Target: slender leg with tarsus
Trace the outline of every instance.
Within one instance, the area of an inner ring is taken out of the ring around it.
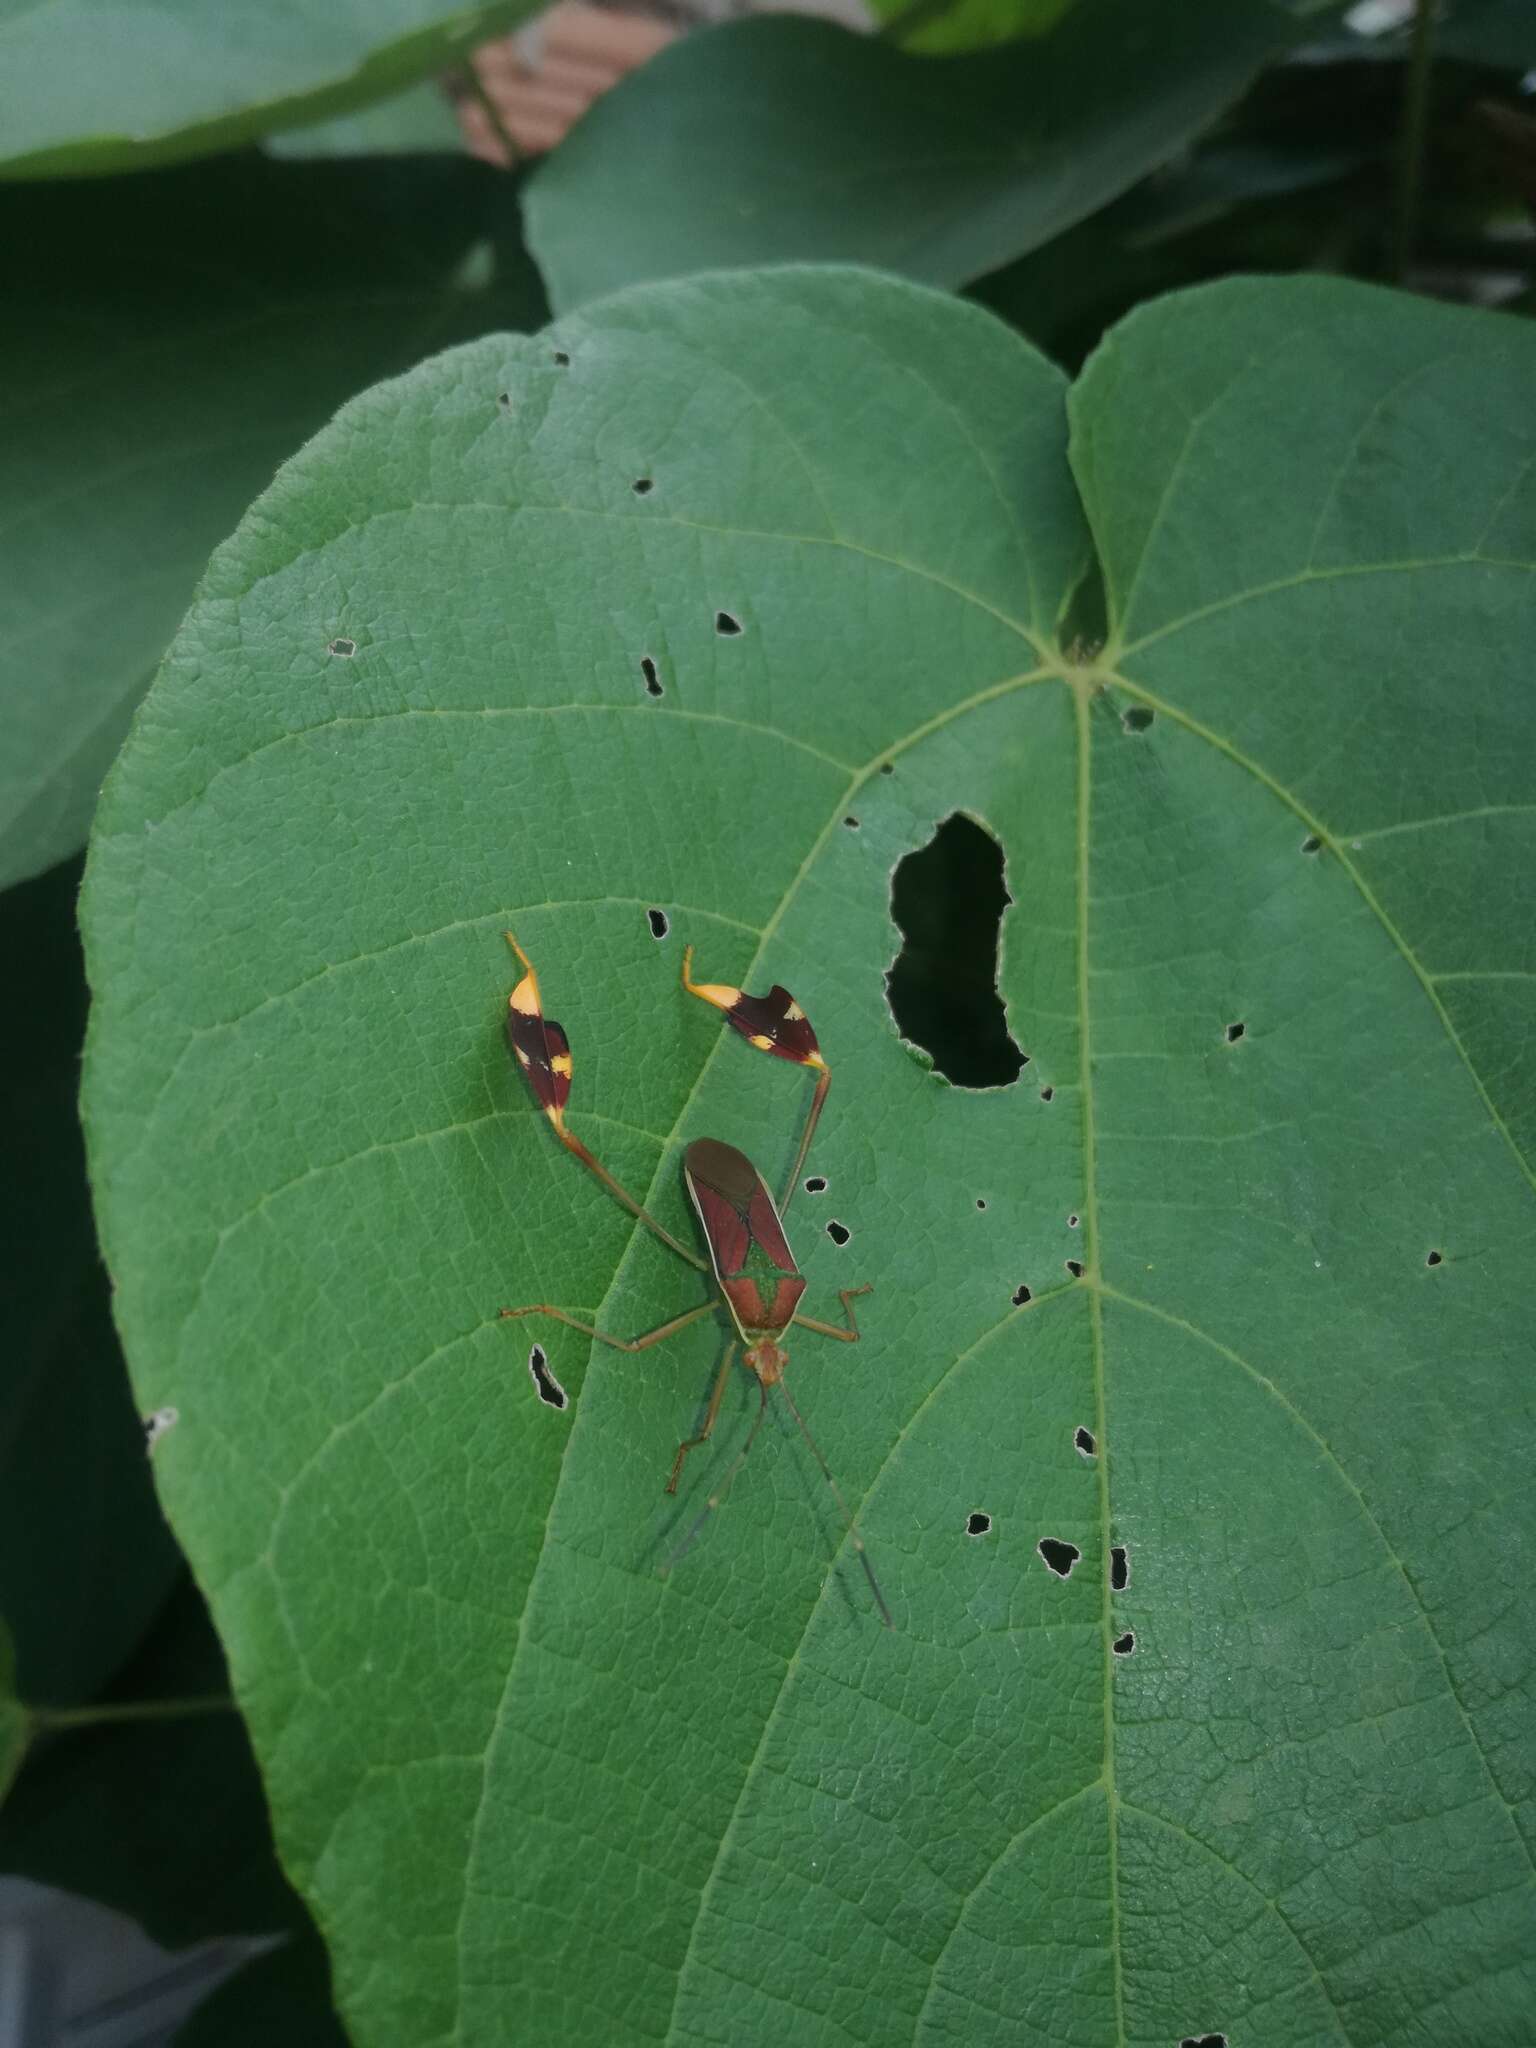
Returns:
[[[796,1314],[792,1319],[795,1325],[816,1331],[820,1334],[845,1342],[860,1341],[861,1336],[851,1304],[853,1298],[874,1291],[871,1282],[857,1288],[840,1290],[838,1294],[850,1327],[844,1329],[820,1320]]]
[[[698,1434],[679,1445],[665,1490],[670,1495],[676,1495],[682,1470],[688,1453],[708,1440],[714,1429],[736,1352],[736,1340],[732,1339],[727,1348],[716,1378],[702,1426]]]
[[[660,1567],[660,1575],[665,1578],[690,1550],[712,1514],[722,1505],[755,1442],[767,1413],[767,1387],[760,1384],[760,1406],[742,1449],[730,1467],[723,1482],[709,1497],[704,1508],[681,1541]]]
[[[698,1270],[708,1272],[710,1268],[705,1260],[683,1245],[652,1216],[608,1171],[570,1130],[562,1125],[556,1127],[556,1134],[574,1157],[581,1161],[616,1199],[674,1252]]]
[[[637,1352],[656,1344],[713,1311],[717,1303],[710,1301],[696,1307],[636,1338],[628,1340],[605,1333],[558,1308],[547,1304],[537,1304],[519,1308],[502,1308],[499,1312],[501,1319],[513,1319],[536,1314],[546,1315],[575,1329],[588,1337],[625,1352]]]
[[[890,1629],[895,1626],[851,1512],[822,1452],[783,1381],[780,1380],[780,1391],[803,1435],[833,1495],[846,1527],[849,1539],[861,1562],[873,1597],[883,1623]]]

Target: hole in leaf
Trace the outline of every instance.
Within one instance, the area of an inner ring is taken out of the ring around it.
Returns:
[[[1122,715],[1123,729],[1130,733],[1138,733],[1147,730],[1153,723],[1155,714],[1149,706],[1130,706]]]
[[[635,480],[632,485],[632,490],[636,495],[641,496],[649,494],[654,487],[653,480],[648,477],[642,477]]]
[[[1112,1642],[1112,1652],[1117,1656],[1125,1656],[1134,1652],[1135,1640],[1133,1632],[1127,1631]]]
[[[825,1227],[827,1234],[837,1246],[843,1246],[850,1240],[851,1234],[850,1230],[838,1220],[834,1219],[828,1221]]]
[[[1443,1253],[1437,1249],[1429,1252],[1426,1258],[1426,1265],[1431,1267],[1436,1266],[1443,1262]]]
[[[984,1512],[976,1511],[967,1516],[966,1533],[973,1537],[984,1535],[991,1529],[991,1517]]]
[[[1012,900],[1005,884],[1004,852],[996,839],[972,820],[956,812],[942,824],[927,845],[902,858],[892,877],[891,914],[904,942],[885,979],[892,1016],[902,1037],[929,1055],[937,1072],[956,1086],[975,1089],[1006,1087],[1016,1080],[1025,1058],[1009,1034],[1004,1006],[997,993],[998,935],[1003,911]]]
[[[1245,1035],[1246,1026],[1243,1022],[1239,1021],[1230,1024],[1226,1027],[1225,1036],[1228,1043],[1235,1043]]]
[[[844,826],[851,830],[856,830],[860,829],[860,820],[855,816],[849,815],[844,817],[843,822]]]
[[[1040,1094],[1040,1098],[1043,1102],[1048,1103],[1052,1101],[1054,1097],[1054,1088],[1050,1086],[1041,1087]]]
[[[1093,1433],[1086,1428],[1079,1426],[1074,1433],[1074,1447],[1084,1458],[1093,1458],[1096,1454],[1096,1443]]]
[[[1055,1539],[1045,1538],[1038,1543],[1037,1549],[1043,1561],[1052,1572],[1063,1579],[1069,1577],[1081,1554],[1077,1546]]]
[[[553,353],[552,360],[556,366],[563,367],[569,366],[571,358],[567,352],[558,350]]]
[[[824,1192],[827,1186],[827,1178],[820,1176],[811,1176],[805,1180],[804,1185],[805,1191],[809,1194],[818,1194]]]
[[[1084,1268],[1083,1262],[1070,1259],[1064,1262],[1066,1269],[1073,1278],[1081,1278]]]
[[[333,656],[344,658],[350,658],[356,653],[356,642],[350,638],[338,637],[329,642],[327,652]]]
[[[1320,837],[1314,834],[1309,836],[1302,841],[1301,851],[1305,854],[1314,854],[1320,851],[1323,843]]]
[[[718,634],[725,637],[738,636],[742,631],[741,623],[731,614],[722,610],[717,612],[715,620],[715,629]]]
[[[651,908],[646,913],[650,931],[653,938],[659,941],[667,936],[669,929],[669,922],[664,912],[658,908]]]
[[[1012,1293],[1011,1300],[1015,1307],[1021,1307],[1029,1302],[1032,1298],[1031,1290],[1027,1285],[1022,1284]]]
[[[650,696],[659,697],[664,694],[663,686],[659,679],[656,663],[649,655],[641,658],[640,666],[646,689]]]
[[[566,1409],[568,1396],[548,1367],[546,1354],[542,1346],[535,1344],[529,1352],[528,1367],[540,1400],[558,1410]]]
[[[1111,1546],[1111,1586],[1114,1591],[1124,1591],[1128,1585],[1129,1575],[1128,1550],[1124,1545]]]

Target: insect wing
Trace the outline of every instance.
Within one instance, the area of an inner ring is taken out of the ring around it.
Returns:
[[[718,1282],[742,1330],[781,1330],[789,1323],[806,1285],[798,1272],[772,1198],[755,1167],[741,1152],[717,1140],[703,1139],[689,1145],[685,1158],[685,1177],[707,1241]]]

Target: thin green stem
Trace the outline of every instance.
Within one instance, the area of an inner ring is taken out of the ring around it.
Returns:
[[[165,1720],[234,1709],[234,1701],[229,1695],[207,1695],[153,1701],[133,1702],[74,1708],[33,1708],[28,1710],[30,1720],[38,1730],[57,1730],[128,1722]]]
[[[515,170],[523,163],[524,153],[507,128],[499,110],[484,84],[472,60],[466,62],[454,72],[454,82],[480,105],[493,132],[506,154],[506,169]]]
[[[1418,240],[1433,54],[1433,34],[1436,0],[1416,0],[1406,79],[1399,161],[1398,194],[1392,265],[1392,274],[1399,283],[1405,282]]]

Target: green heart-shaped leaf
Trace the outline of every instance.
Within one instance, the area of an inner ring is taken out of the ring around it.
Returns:
[[[214,564],[102,802],[83,911],[96,996],[85,1096],[100,1215],[141,1408],[179,1407],[155,1470],[225,1637],[288,1863],[332,1940],[339,2001],[358,2042],[843,2041],[1415,2043],[1423,2031],[1514,2046],[1529,2015],[1530,1632],[1531,936],[1517,902],[1531,844],[1535,337],[1512,323],[1331,282],[1243,282],[1163,300],[1122,324],[1074,388],[977,309],[860,272],[783,271],[638,290],[533,339],[484,339],[363,396],[285,470]],[[722,1336],[706,1324],[631,1358],[497,1309],[547,1301],[628,1337],[703,1298],[702,1284],[561,1154],[501,1042],[512,925],[575,1052],[571,1126],[681,1234],[680,1143],[711,1133],[782,1173],[805,1107],[804,1075],[755,1053],[677,986],[682,941],[711,980],[786,984],[809,1009],[836,1080],[790,1222],[816,1314],[867,1280],[859,1347],[796,1338],[789,1381],[858,1515],[897,1622],[880,1628],[805,1444],[774,1427],[690,1555],[657,1572],[728,1469],[756,1404],[744,1373],[674,1505],[661,1485],[709,1387]],[[901,1043],[886,1004],[891,868],[957,811],[986,822],[1008,861],[1000,989],[1027,1065],[1011,1088],[946,1087]],[[536,1339],[570,1405],[543,1402],[526,1365]]]

